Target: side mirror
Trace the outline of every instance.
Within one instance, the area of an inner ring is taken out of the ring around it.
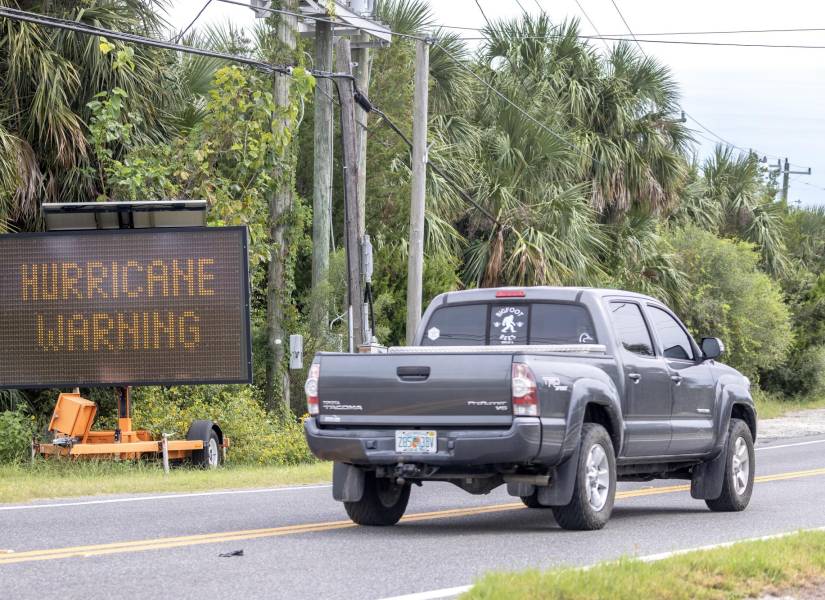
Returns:
[[[700,346],[705,359],[716,359],[721,356],[725,349],[723,342],[719,339],[710,337],[708,338],[702,338]]]

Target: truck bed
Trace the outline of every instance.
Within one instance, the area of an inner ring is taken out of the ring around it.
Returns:
[[[570,353],[605,353],[604,345],[547,345],[541,346],[403,347],[391,348],[387,354],[358,354],[322,353],[318,355],[320,367],[319,404],[319,425],[413,426],[417,427],[440,426],[508,427],[513,421],[511,380],[513,359],[519,354]]]

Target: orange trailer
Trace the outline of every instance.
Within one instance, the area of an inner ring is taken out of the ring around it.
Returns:
[[[217,467],[222,461],[230,442],[217,424],[207,420],[194,421],[191,425],[186,440],[168,440],[165,434],[160,440],[154,439],[148,430],[132,430],[130,387],[118,388],[118,427],[114,430],[92,431],[92,425],[97,412],[97,404],[81,397],[79,393],[60,393],[48,429],[55,435],[51,443],[33,443],[33,453],[51,457],[138,459],[146,455],[160,455],[164,462],[164,468],[168,468],[169,461],[187,459],[198,466]]]

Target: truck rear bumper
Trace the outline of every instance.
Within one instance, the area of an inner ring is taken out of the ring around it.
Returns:
[[[445,466],[482,465],[531,462],[538,454],[541,448],[541,422],[538,418],[516,417],[508,429],[437,429],[437,452],[432,454],[402,454],[395,451],[395,429],[337,429],[319,428],[314,418],[305,420],[305,431],[308,444],[314,455],[325,460],[367,465],[381,465],[396,464],[401,462]]]

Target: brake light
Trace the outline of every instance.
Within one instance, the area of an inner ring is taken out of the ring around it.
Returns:
[[[320,373],[320,367],[319,363],[313,363],[310,368],[308,373],[308,377],[305,383],[304,389],[306,394],[307,408],[308,414],[314,416],[319,414],[318,382]]]
[[[496,292],[496,298],[522,298],[526,296],[524,290],[500,290]]]
[[[516,416],[539,416],[538,396],[536,379],[531,369],[525,363],[512,363],[512,396],[513,414]]]

